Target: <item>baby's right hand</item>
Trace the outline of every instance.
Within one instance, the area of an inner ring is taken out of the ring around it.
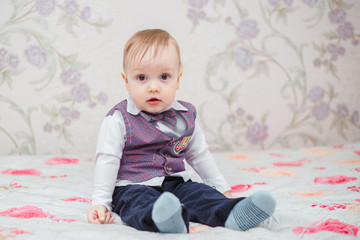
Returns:
[[[114,222],[115,218],[116,217],[111,217],[111,213],[105,206],[101,205],[96,205],[98,206],[93,206],[88,212],[88,221],[89,223],[98,224],[109,224]]]

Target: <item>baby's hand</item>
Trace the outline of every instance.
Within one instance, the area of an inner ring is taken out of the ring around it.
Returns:
[[[88,221],[89,223],[98,224],[109,224],[114,222],[115,218],[116,217],[111,217],[111,213],[110,212],[105,206],[101,205],[96,205],[98,206],[93,206],[88,212]]]

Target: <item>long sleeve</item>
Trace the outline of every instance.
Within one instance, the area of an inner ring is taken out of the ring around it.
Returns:
[[[125,143],[126,133],[126,129],[120,112],[116,112],[111,116],[106,117],[101,125],[97,144],[94,180],[94,186],[92,198],[92,205],[105,205],[110,211],[111,209],[112,196],[117,179],[118,170],[120,166],[120,161]]]
[[[230,186],[224,177],[220,172],[216,164],[215,160],[211,154],[208,148],[205,137],[198,123],[196,123],[194,132],[191,140],[188,147],[189,147],[188,152],[187,150],[186,160],[200,176],[204,182],[206,184],[210,186],[215,187],[219,191],[223,193],[231,189]]]

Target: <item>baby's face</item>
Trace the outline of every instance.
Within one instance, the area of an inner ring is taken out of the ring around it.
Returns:
[[[152,113],[158,113],[163,111],[170,106],[174,99],[179,86],[179,81],[182,73],[180,69],[180,63],[178,54],[174,45],[170,43],[167,47],[161,48],[155,58],[153,55],[153,48],[149,49],[141,61],[142,62],[133,61],[129,63],[123,74],[127,90],[135,104],[139,109]]]

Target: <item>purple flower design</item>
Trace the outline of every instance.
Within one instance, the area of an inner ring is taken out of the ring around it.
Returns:
[[[51,132],[52,130],[52,125],[50,123],[46,123],[43,127],[44,132]]]
[[[234,124],[236,121],[236,116],[233,114],[231,114],[227,116],[227,120],[230,124]]]
[[[99,93],[97,98],[99,103],[103,105],[105,105],[107,103],[108,99],[108,98],[107,94],[100,92],[102,93]]]
[[[343,10],[339,8],[337,8],[333,10],[329,13],[330,22],[338,24],[344,21],[346,17],[346,12]]]
[[[322,63],[320,59],[318,58],[316,58],[313,63],[314,66],[316,67],[320,67]]]
[[[284,3],[289,6],[292,6],[294,1],[295,0],[284,0]]]
[[[315,118],[319,121],[321,121],[325,119],[328,115],[330,111],[330,108],[327,103],[320,103],[320,104],[314,107],[312,113]]]
[[[74,85],[79,82],[81,77],[81,73],[78,70],[70,68],[71,69],[69,69],[61,74],[61,76],[60,76],[62,80],[65,85]]]
[[[242,108],[238,108],[236,111],[237,116],[241,117],[242,116],[246,113],[245,112]]]
[[[317,4],[318,0],[302,0],[304,3],[312,7],[313,6]]]
[[[88,100],[90,96],[90,89],[87,84],[83,83],[80,83],[80,84],[72,88],[71,93],[71,94],[73,98],[76,102],[80,102]]]
[[[39,13],[40,15],[45,16],[49,16],[55,10],[56,4],[55,0],[38,0],[36,5],[36,9]]]
[[[82,12],[81,10],[81,15],[82,19],[86,20],[90,18],[91,14],[91,10],[90,7],[86,6],[88,7],[83,8]]]
[[[25,51],[25,54],[29,63],[35,66],[39,67],[43,67],[47,62],[47,55],[45,49],[42,47],[31,45],[29,45]]]
[[[268,0],[269,4],[273,6],[279,6],[281,4],[281,0]]]
[[[66,119],[67,118],[71,117],[71,115],[72,111],[68,108],[66,107],[61,107],[59,110],[59,115],[64,118]]]
[[[256,38],[259,32],[259,30],[257,22],[255,20],[249,19],[250,20],[245,20],[243,21],[237,26],[236,31],[238,37],[242,39],[249,39]]]
[[[198,11],[190,9],[189,8],[187,15],[188,18],[192,21],[194,25],[198,25],[199,23],[199,19],[205,19],[206,15],[206,13],[202,11]]]
[[[67,15],[75,15],[78,10],[79,7],[76,1],[74,0],[65,0],[65,4],[64,5],[65,11]]]
[[[71,114],[71,118],[74,119],[78,119],[80,116],[80,112],[76,110],[74,110]]]
[[[281,4],[281,0],[269,0],[267,1],[271,4],[269,5],[275,6],[279,6]]]
[[[0,57],[4,57],[7,53],[7,50],[3,48],[1,48],[0,51]]]
[[[358,111],[355,111],[351,116],[351,121],[354,125],[355,124],[359,122],[359,115]]]
[[[5,61],[4,60],[1,56],[0,58],[0,69],[5,65]]]
[[[246,70],[252,67],[253,61],[253,56],[251,52],[245,48],[244,47],[240,47],[235,51],[234,58],[236,63],[242,70]]]
[[[343,22],[345,23],[340,24],[338,28],[337,27],[337,32],[340,37],[340,38],[345,40],[353,37],[354,35],[354,28],[352,24],[353,23],[347,22]]]
[[[246,139],[251,143],[255,145],[264,141],[267,137],[267,131],[268,127],[265,125],[261,123],[254,123],[254,124],[249,126],[246,133]]]
[[[317,102],[322,100],[324,96],[324,92],[323,88],[322,88],[318,86],[313,88],[309,91],[308,97],[311,102]]]
[[[328,43],[327,49],[328,51],[331,55],[336,56],[338,53],[338,49],[337,45],[336,45],[332,43],[330,43],[329,45]]]
[[[7,61],[8,65],[14,68],[16,68],[17,67],[19,63],[19,59],[17,55],[11,54],[10,53],[7,57]]]
[[[345,53],[345,48],[343,47],[339,47],[338,50],[337,54],[338,53],[340,55],[344,55]]]
[[[337,107],[336,111],[337,117],[339,120],[343,120],[346,119],[349,114],[349,111],[346,105],[344,104],[338,104]]]
[[[204,7],[208,4],[208,0],[189,0],[188,2],[190,6],[194,7],[195,8],[200,9]]]

